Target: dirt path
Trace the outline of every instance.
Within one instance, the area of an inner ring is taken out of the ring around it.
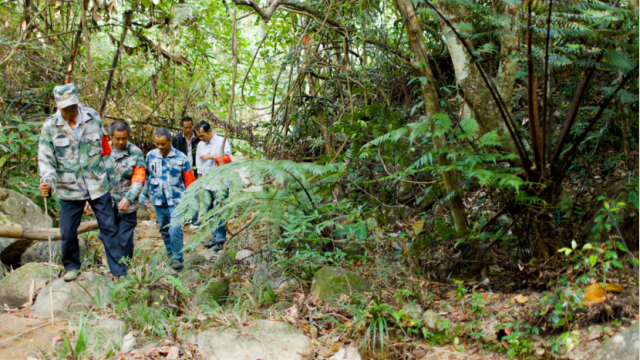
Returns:
[[[51,325],[49,319],[37,319],[20,317],[13,314],[0,314],[0,352],[2,360],[25,360],[30,356],[33,358],[39,358],[42,354],[51,352],[54,339],[60,335],[62,331],[67,325],[67,321],[61,321],[56,323],[55,328]]]

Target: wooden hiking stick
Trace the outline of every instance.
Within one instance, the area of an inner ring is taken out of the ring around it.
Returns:
[[[53,308],[53,299],[52,295],[53,287],[52,266],[49,266],[50,286],[49,292],[50,304],[50,312],[52,325],[55,330],[55,324]],[[52,248],[51,233],[47,232],[48,236],[49,254],[49,263],[52,264]],[[47,196],[44,200],[44,206],[45,214],[48,218]]]

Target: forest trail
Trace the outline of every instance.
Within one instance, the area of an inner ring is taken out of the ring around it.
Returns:
[[[495,360],[510,359],[505,353],[511,346],[507,341],[507,334],[517,330],[504,326],[504,330],[497,330],[500,324],[507,324],[526,317],[534,311],[542,298],[542,293],[535,291],[512,293],[493,292],[480,286],[476,290],[487,302],[486,315],[479,320],[477,326],[472,327],[474,315],[469,310],[470,295],[462,296],[467,300],[461,306],[457,298],[456,289],[436,287],[430,290],[436,300],[429,303],[427,310],[434,309],[438,322],[446,321],[453,330],[451,339],[443,340],[447,344],[441,346],[425,340],[413,343],[412,358],[423,360],[439,359],[448,360]],[[62,332],[68,329],[68,321],[57,322],[55,329],[48,325],[49,319],[33,319],[28,309],[21,308],[17,311],[0,315],[0,349],[3,355],[3,360],[28,360],[41,358],[43,352],[50,353],[56,341],[60,341]],[[571,352],[566,352],[560,359],[574,360],[585,359],[603,344],[603,336],[613,336],[616,332],[625,330],[627,326],[619,326],[614,330],[608,320],[591,326],[577,327],[574,333],[577,344]],[[148,218],[148,214],[143,214],[139,220],[134,239],[136,249],[145,252],[163,251],[164,245],[156,223],[153,219],[143,220]],[[263,315],[264,318],[274,320],[283,316],[309,338],[313,337],[309,330],[314,323],[313,318],[299,318],[291,317],[291,307],[277,314]],[[540,335],[530,344],[532,353],[541,359],[550,353],[550,341],[554,335]],[[314,359],[335,359],[325,355],[329,345],[344,341],[339,335],[331,338],[324,337],[314,340],[317,344]],[[638,299],[632,295],[638,292],[637,286],[633,286],[615,298],[616,303],[630,304]],[[200,229],[191,229],[189,225],[183,226],[185,247],[198,239]],[[244,240],[234,241],[233,246],[247,248],[257,246],[252,236],[246,236]],[[249,263],[240,270],[242,278],[251,278],[256,270],[256,263]],[[201,251],[205,248],[198,244],[194,250],[188,250],[185,255],[187,259],[193,254]],[[134,352],[122,354],[124,359],[135,359],[138,353]],[[469,335],[484,339],[486,343],[468,341]],[[324,304],[324,311],[340,312],[339,309]],[[230,225],[231,231],[238,231],[233,221]],[[418,314],[423,312],[423,307],[417,304]],[[634,313],[632,321],[638,321],[638,314]],[[215,256],[208,261],[215,262]],[[246,242],[249,237],[253,243]]]

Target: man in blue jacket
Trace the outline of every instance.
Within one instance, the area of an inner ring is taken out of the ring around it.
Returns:
[[[165,128],[159,128],[154,135],[154,139],[157,149],[150,151],[147,155],[145,163],[147,177],[140,202],[147,207],[149,202],[153,203],[156,213],[156,217],[169,259],[169,263],[175,271],[183,270],[183,232],[180,224],[168,225],[177,219],[175,210],[184,191],[195,179],[189,160],[185,155],[172,147],[172,137],[170,131]]]

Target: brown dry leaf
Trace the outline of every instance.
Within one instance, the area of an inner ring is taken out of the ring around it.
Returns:
[[[587,300],[588,304],[598,303],[602,303],[606,300],[605,291],[603,287],[598,283],[587,286],[585,294],[584,295]]]
[[[518,294],[512,298],[512,301],[516,302],[520,304],[522,304],[526,303],[529,299],[528,297],[521,294]]]
[[[609,284],[605,286],[606,291],[620,293],[624,292],[624,287],[618,284]]]

